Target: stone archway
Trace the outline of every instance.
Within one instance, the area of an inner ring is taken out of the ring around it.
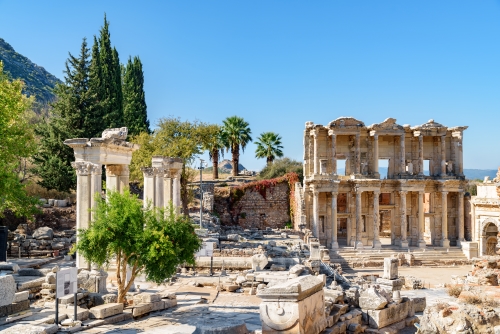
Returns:
[[[489,218],[481,223],[480,246],[481,249],[480,252],[481,255],[494,255],[496,254],[498,239],[497,239],[499,231],[498,223],[495,219]]]

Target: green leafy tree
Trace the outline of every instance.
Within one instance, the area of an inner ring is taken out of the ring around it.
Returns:
[[[128,132],[130,136],[138,135],[141,132],[150,132],[149,125],[149,121],[147,117],[147,108],[145,99],[144,84],[144,76],[141,62],[139,57],[134,57],[133,60],[129,57],[128,61],[125,67],[123,67],[123,83],[122,87],[123,91],[124,117],[124,123],[128,128]]]
[[[0,217],[3,216],[4,210],[9,209],[19,216],[32,214],[37,212],[35,205],[38,199],[27,196],[25,189],[25,184],[21,183],[17,174],[15,171],[19,166],[23,158],[28,158],[33,154],[36,149],[34,134],[29,120],[34,116],[29,107],[33,101],[22,94],[23,84],[20,80],[10,81],[7,76],[3,71],[3,62],[0,61]]]
[[[39,139],[39,148],[34,157],[35,166],[34,171],[40,178],[39,184],[45,188],[66,192],[72,189],[76,189],[76,175],[71,165],[74,160],[73,149],[63,144],[64,140],[70,138],[87,138],[95,132],[95,118],[93,106],[95,101],[89,92],[89,50],[85,39],[83,38],[79,58],[70,54],[66,63],[65,82],[57,85],[55,91],[57,98],[50,115],[34,129]]]
[[[208,137],[207,141],[204,146],[204,149],[209,151],[209,157],[213,164],[213,179],[215,180],[219,178],[218,173],[218,167],[219,157],[224,155],[224,150],[226,146],[223,139],[221,127],[217,125],[212,125],[207,128],[208,133]]]
[[[183,263],[195,264],[194,253],[201,247],[201,242],[194,232],[194,228],[188,219],[183,216],[176,215],[172,207],[168,211],[148,209],[144,210],[141,202],[127,191],[122,194],[112,191],[108,191],[106,201],[96,196],[97,205],[94,211],[94,217],[88,229],[78,230],[79,239],[75,249],[88,261],[101,266],[116,258],[118,291],[118,302],[122,304],[130,287],[139,273],[144,272],[147,280],[160,283],[175,274],[176,267]],[[128,284],[126,280],[127,264],[131,269],[132,273]]]
[[[262,170],[259,174],[259,179],[271,179],[280,177],[288,173],[293,172],[297,174],[301,183],[303,179],[303,166],[301,162],[294,160],[284,157],[286,158],[278,159],[274,160],[272,163],[268,163]]]
[[[256,158],[267,158],[267,164],[271,163],[278,157],[282,157],[283,153],[281,149],[283,148],[281,140],[281,136],[276,133],[272,132],[264,132],[257,138]]]
[[[228,151],[231,150],[232,158],[232,172],[233,176],[237,176],[239,171],[238,170],[240,151],[240,146],[243,153],[247,144],[252,141],[251,135],[251,130],[249,127],[249,123],[242,118],[237,116],[232,116],[223,120],[222,137]]]
[[[188,205],[190,197],[188,186],[190,179],[190,175],[188,166],[193,163],[196,156],[202,153],[207,144],[212,137],[213,131],[213,126],[199,121],[182,121],[180,118],[171,117],[160,119],[157,124],[157,128],[151,135],[144,132],[132,138],[131,141],[141,145],[140,149],[133,154],[130,169],[130,174],[131,180],[141,181],[143,177],[140,167],[150,166],[152,157],[157,155],[182,158],[183,164],[181,178],[181,196],[182,208],[185,215],[188,214]]]

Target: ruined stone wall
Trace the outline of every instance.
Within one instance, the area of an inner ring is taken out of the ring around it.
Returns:
[[[269,186],[257,191],[254,187],[245,189],[243,194],[237,194],[230,192],[228,188],[224,189],[216,188],[215,195],[214,211],[219,215],[223,225],[237,225],[245,229],[256,228],[260,229],[273,228],[282,228],[290,219],[289,186],[287,182],[280,182],[273,186]]]

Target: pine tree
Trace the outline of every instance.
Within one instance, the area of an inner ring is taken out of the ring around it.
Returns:
[[[50,117],[36,127],[35,131],[40,139],[39,149],[34,158],[35,166],[34,171],[41,178],[38,183],[48,189],[55,189],[59,191],[68,191],[76,188],[76,176],[70,162],[74,161],[74,154],[71,148],[63,144],[64,140],[70,138],[85,138],[92,131],[91,124],[93,99],[89,92],[89,51],[86,40],[83,39],[79,58],[70,54],[66,63],[65,82],[56,86],[55,92],[58,100],[53,104],[53,109]]]
[[[146,132],[150,133],[149,125],[149,121],[147,118],[147,108],[145,99],[144,84],[144,77],[141,60],[136,56],[133,60],[129,57],[127,64],[122,70],[123,76],[123,87],[124,123],[128,128],[129,136],[137,135],[142,132]]]

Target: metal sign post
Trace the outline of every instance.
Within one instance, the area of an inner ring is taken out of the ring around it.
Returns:
[[[58,302],[59,298],[69,295],[74,294],[74,321],[76,321],[77,313],[77,279],[78,269],[75,267],[71,267],[69,268],[64,268],[56,273],[56,297],[55,323],[59,325],[58,318]]]

